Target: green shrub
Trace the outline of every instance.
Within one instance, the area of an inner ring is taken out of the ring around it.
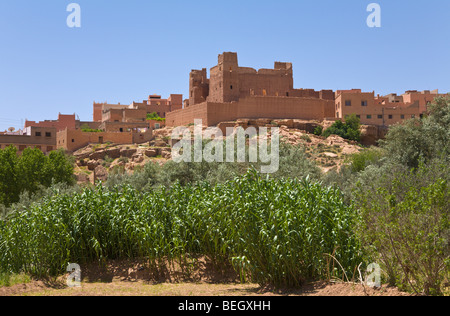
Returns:
[[[323,136],[327,138],[332,135],[337,135],[345,139],[356,141],[360,141],[361,134],[360,127],[360,119],[355,115],[351,115],[346,118],[346,122],[344,123],[340,120],[336,121],[332,126],[323,132]]]
[[[303,140],[309,143],[313,142],[312,141],[311,139],[308,135],[304,134],[306,135],[302,135],[301,138]]]
[[[349,160],[351,164],[351,168],[352,172],[359,172],[364,171],[366,167],[370,165],[378,162],[383,156],[383,151],[377,148],[370,148],[372,149],[367,149],[359,153],[354,154],[350,156]]]
[[[53,151],[47,156],[42,153],[39,149],[26,148],[21,155],[17,155],[17,149],[13,146],[4,149],[0,149],[0,204],[8,206],[19,201],[20,195],[24,192],[31,194],[35,193],[42,187],[49,187],[54,183],[59,183],[74,184],[73,169],[73,161],[66,156],[63,151]]]
[[[318,136],[322,136],[323,132],[323,127],[320,125],[316,127],[314,131],[314,135]]]
[[[165,121],[167,120],[165,118],[161,118],[157,113],[158,112],[154,112],[152,113],[148,113],[147,116],[147,120],[162,121],[160,122]]]
[[[380,141],[381,147],[385,149],[386,153],[388,159],[407,166],[411,168],[417,168],[421,159],[426,162],[438,157],[442,157],[449,161],[450,153],[450,98],[437,98],[431,106],[429,115],[423,119],[412,119],[396,125],[390,128],[385,140]]]
[[[99,133],[104,132],[104,130],[98,129],[84,128],[83,127],[82,132],[91,133]]]
[[[446,164],[436,163],[428,166],[420,165],[419,169],[410,171],[399,169],[395,172],[381,174],[374,169],[373,174],[378,174],[378,178],[372,178],[372,183],[360,183],[355,191],[355,201],[361,217],[361,223],[359,227],[359,236],[366,250],[376,262],[380,263],[387,274],[390,284],[418,294],[435,295],[442,294],[442,283],[448,278],[450,270],[450,209],[448,203],[450,196],[448,184],[449,178],[449,171],[442,170]]]

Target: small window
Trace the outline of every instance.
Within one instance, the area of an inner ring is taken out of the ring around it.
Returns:
[[[47,137],[51,137],[51,132],[46,132],[45,135]]]
[[[367,119],[372,119],[372,115],[367,115]]]
[[[378,119],[383,119],[383,115],[378,115]]]
[[[124,131],[123,128],[118,129],[121,131],[119,132],[123,132]]]
[[[401,119],[405,119],[405,115],[401,115]]]
[[[75,139],[72,139],[72,143],[75,143]]]
[[[368,106],[368,101],[362,101],[361,104],[363,106]]]
[[[414,119],[417,117],[413,114],[412,116],[411,114],[411,118]]]
[[[286,96],[289,97],[289,92],[286,92]]]
[[[345,106],[351,106],[352,104],[351,100],[346,100],[345,102]]]
[[[155,129],[160,129],[160,124],[159,123],[155,123]]]
[[[230,90],[233,90],[233,86],[231,84],[230,86]]]
[[[47,146],[47,152],[51,152],[53,149],[53,147],[51,146]]]
[[[35,135],[37,137],[41,137],[42,136],[41,132],[36,132]]]
[[[393,115],[389,115],[389,119],[392,120],[393,119]]]
[[[360,119],[361,117],[361,115],[356,115],[356,117]]]

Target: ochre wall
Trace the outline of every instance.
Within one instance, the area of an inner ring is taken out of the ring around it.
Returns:
[[[402,102],[400,103],[393,103],[379,104],[374,101],[374,93],[354,93],[347,92],[339,94],[336,100],[336,117],[345,120],[346,116],[354,114],[360,118],[362,124],[384,126],[388,126],[393,125],[406,119],[417,118],[425,112],[422,107],[419,106],[419,102],[417,101],[411,104]],[[346,100],[351,101],[351,106],[346,106],[345,104]],[[368,101],[367,106],[362,106],[361,101]],[[380,97],[378,101],[383,100]]]
[[[321,120],[325,117],[329,116],[334,107],[334,101],[310,98],[272,97],[262,97],[250,97],[241,99],[239,102],[225,103],[216,103],[206,102],[189,107],[183,110],[173,112],[168,114],[166,122],[167,126],[179,126],[188,125],[194,123],[194,119],[202,119],[204,125],[212,126],[222,122],[236,120],[240,118],[256,119],[258,118],[281,119],[296,119]]]
[[[56,140],[58,148],[62,148],[68,151],[74,151],[83,147],[91,143],[100,143],[100,137],[103,137],[103,143],[109,142],[117,144],[133,144],[133,132],[115,133],[111,132],[89,133],[83,132],[80,130],[66,130],[58,132]]]

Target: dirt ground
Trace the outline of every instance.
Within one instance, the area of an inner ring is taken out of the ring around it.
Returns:
[[[316,282],[305,284],[302,288],[286,290],[275,290],[271,288],[263,288],[256,284],[242,284],[232,269],[219,271],[212,269],[210,264],[204,260],[199,260],[195,271],[190,271],[188,276],[179,267],[169,267],[166,263],[156,274],[154,269],[144,266],[139,262],[110,262],[101,268],[97,265],[81,266],[83,279],[80,288],[70,288],[66,285],[67,275],[52,281],[32,281],[26,284],[18,284],[8,287],[0,287],[0,296],[410,296],[394,288],[384,286],[380,289],[373,289],[357,284],[344,283]]]
[[[82,283],[81,288],[68,288],[62,284],[51,284],[40,281],[34,281],[28,284],[16,285],[6,288],[0,288],[0,296],[410,296],[401,292],[394,288],[384,287],[377,290],[364,287],[360,285],[346,284],[334,284],[323,282],[309,284],[298,290],[280,291],[261,287],[254,284],[223,284],[191,283],[169,284],[171,283],[153,284],[141,281],[132,282],[130,281],[115,281],[108,283]]]

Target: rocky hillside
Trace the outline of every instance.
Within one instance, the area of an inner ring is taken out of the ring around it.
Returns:
[[[130,174],[151,161],[162,164],[171,159],[171,150],[170,141],[173,128],[164,128],[154,132],[154,140],[148,143],[140,145],[124,145],[104,144],[90,145],[73,153],[76,160],[76,174],[79,183],[93,183],[97,180],[106,181],[108,174],[116,169],[121,169]],[[340,168],[345,162],[347,157],[362,150],[362,146],[354,142],[348,141],[338,136],[333,135],[326,139],[312,134],[315,128],[320,125],[326,128],[333,123],[322,122],[324,123],[292,120],[240,120],[236,122],[226,122],[219,124],[219,128],[242,126],[246,128],[250,126],[259,127],[279,127],[282,141],[297,146],[305,146],[308,157],[316,161],[324,172]],[[370,134],[370,127],[362,126],[363,137],[377,137]],[[194,126],[189,126],[190,132],[194,135]]]

